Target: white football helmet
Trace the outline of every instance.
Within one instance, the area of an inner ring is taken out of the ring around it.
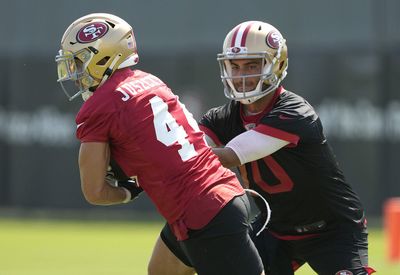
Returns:
[[[82,17],[73,22],[66,30],[61,40],[61,48],[55,59],[57,64],[58,80],[64,92],[70,101],[80,95],[86,100],[100,86],[118,69],[135,65],[139,60],[136,43],[132,28],[126,21],[114,15],[103,13],[94,13]],[[70,92],[66,85],[66,81],[72,81],[74,85],[74,91]],[[79,90],[76,93],[76,86]]]
[[[279,31],[270,24],[258,21],[249,21],[240,24],[233,28],[227,35],[224,41],[222,53],[217,55],[217,59],[220,65],[221,79],[224,85],[224,95],[230,99],[239,101],[244,104],[250,104],[265,96],[276,89],[287,74],[288,60],[288,56],[286,42]],[[261,59],[262,63],[261,70],[259,74],[233,76],[231,61],[235,59]],[[245,87],[245,80],[249,77],[259,77],[260,79],[255,89],[248,91]],[[236,79],[240,79],[243,86],[242,92],[238,91],[233,82]]]

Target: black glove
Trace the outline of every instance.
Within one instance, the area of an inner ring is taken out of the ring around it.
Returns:
[[[125,180],[117,181],[117,186],[119,187],[123,187],[128,190],[131,194],[131,200],[135,199],[143,190],[137,183],[137,181],[133,179],[128,179],[130,180]]]
[[[123,181],[130,180],[130,178],[126,175],[122,169],[114,159],[111,159],[107,171],[107,176],[108,176],[112,179],[119,181]]]
[[[106,179],[106,181],[110,184],[114,186],[121,187],[123,187],[131,193],[131,200],[135,199],[143,190],[139,185],[136,179],[129,178],[114,159],[110,159],[110,164],[107,170]]]

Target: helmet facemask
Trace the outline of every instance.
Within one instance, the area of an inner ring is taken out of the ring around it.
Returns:
[[[59,50],[59,53],[56,57],[57,68],[58,76],[57,82],[59,82],[61,86],[63,91],[67,96],[70,101],[81,95],[91,93],[90,88],[98,85],[99,81],[94,79],[88,72],[87,67],[94,54],[87,49],[83,49],[75,53],[67,51]],[[73,86],[71,88],[71,80]],[[78,88],[78,91],[75,90]]]
[[[221,79],[224,85],[224,95],[230,99],[239,101],[244,104],[250,104],[263,97],[275,90],[286,75],[286,71],[282,74],[280,78],[273,72],[276,66],[282,66],[276,62],[279,62],[280,53],[278,50],[276,56],[272,57],[266,52],[241,54],[234,55],[230,54],[218,54],[217,59],[219,63],[221,74]],[[253,59],[261,59],[261,69],[258,74],[254,74],[234,76],[232,72],[232,63],[235,60],[250,60]],[[245,86],[246,80],[245,79],[259,77],[258,85],[254,89],[250,90]],[[235,79],[242,79],[243,86],[240,92],[233,83]]]

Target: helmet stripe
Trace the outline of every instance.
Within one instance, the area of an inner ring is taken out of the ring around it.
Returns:
[[[231,43],[231,47],[244,47],[246,41],[247,35],[251,27],[251,26],[255,23],[251,21],[239,25],[235,30],[233,35]]]
[[[234,32],[231,43],[231,47],[234,47],[235,46],[235,42],[238,32],[240,28],[240,24],[234,31]]]
[[[239,46],[243,47],[245,46],[247,35],[248,34],[251,27],[254,23],[252,22],[245,28],[241,41],[241,45]]]

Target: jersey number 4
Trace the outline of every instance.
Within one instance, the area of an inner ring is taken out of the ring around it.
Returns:
[[[168,106],[159,96],[154,96],[150,101],[150,102],[154,117],[153,121],[156,134],[157,140],[161,142],[167,146],[171,146],[177,142],[181,147],[178,152],[183,162],[197,155],[197,153],[193,145],[189,142],[188,135],[183,126],[178,124],[176,120],[168,110]],[[197,123],[194,119],[192,115],[188,112],[186,108],[183,104],[179,103],[183,111],[183,113],[190,127],[196,131],[200,131]]]

